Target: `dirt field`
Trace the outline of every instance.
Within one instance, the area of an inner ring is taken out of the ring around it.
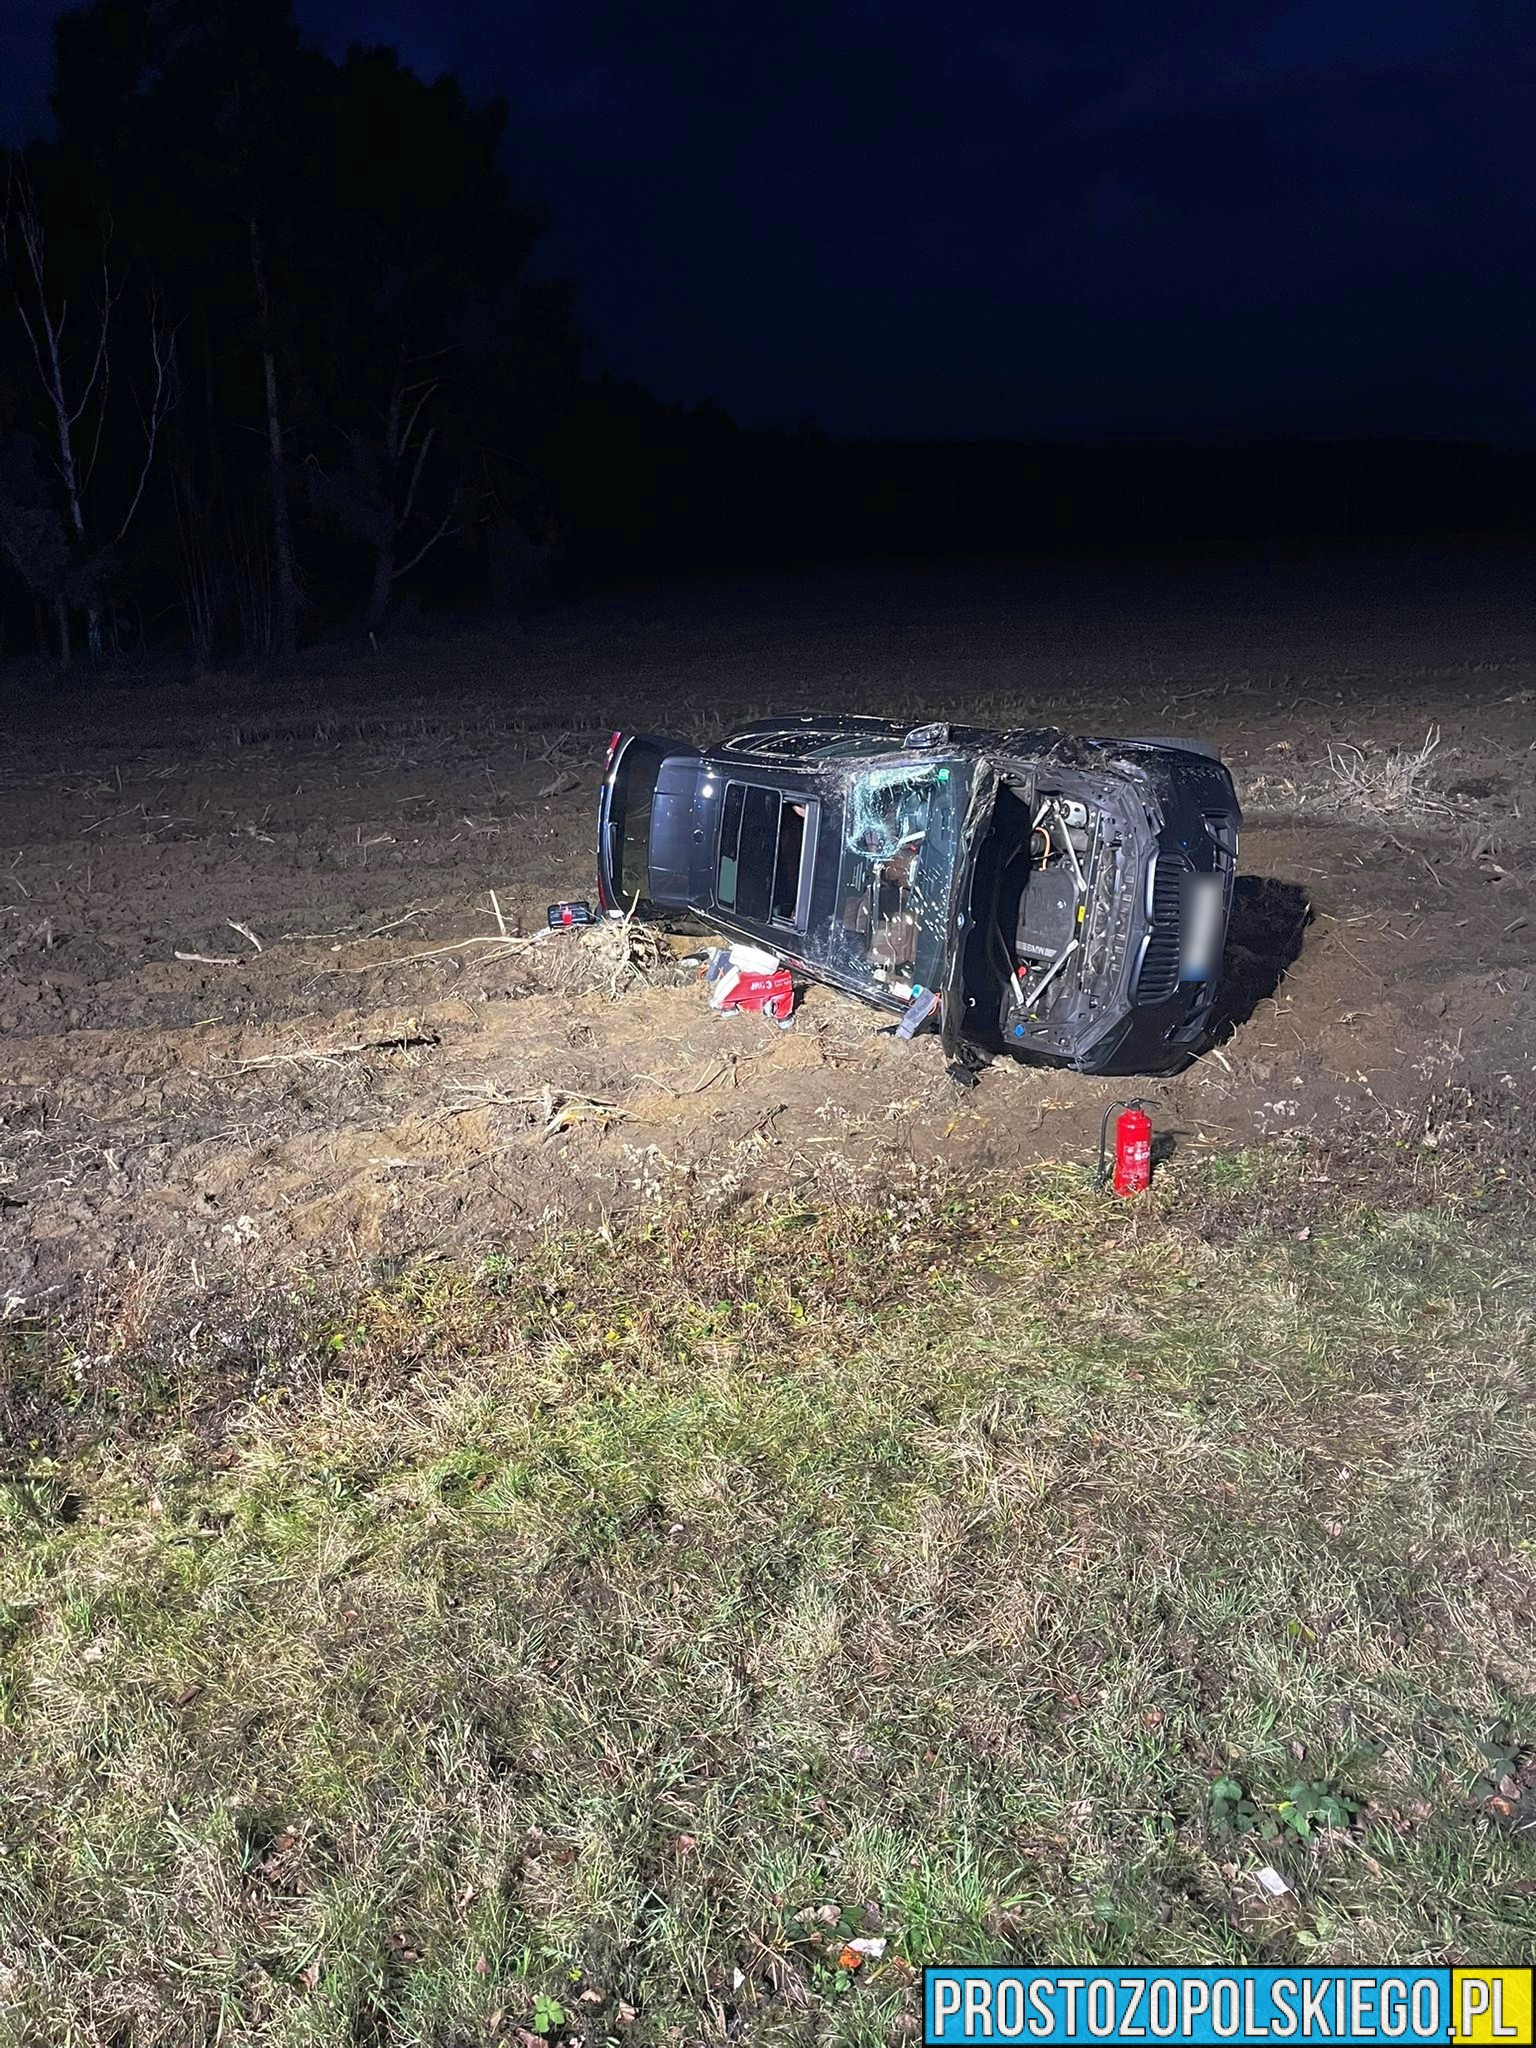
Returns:
[[[463,635],[320,657],[280,682],[224,678],[9,703],[0,771],[0,1297],[14,1311],[64,1303],[97,1276],[140,1276],[147,1298],[294,1269],[346,1268],[623,1212],[682,1185],[722,1209],[767,1186],[846,1191],[961,1157],[998,1174],[1041,1154],[1088,1161],[1113,1083],[1006,1065],[963,1096],[945,1076],[935,1039],[897,1045],[875,1012],[812,989],[791,1030],[711,1013],[685,970],[616,952],[612,936],[504,943],[491,892],[511,936],[540,934],[549,900],[591,894],[593,796],[611,724],[709,737],[740,717],[811,706],[1200,736],[1222,744],[1248,811],[1221,1046],[1175,1080],[1151,1085],[1163,1145],[1219,1150],[1352,1124],[1432,1145],[1445,1115],[1497,1119],[1527,1097],[1536,1056],[1536,680],[1526,555],[1445,553],[1245,567],[1043,567],[852,572],[628,593],[549,614],[518,636]]]

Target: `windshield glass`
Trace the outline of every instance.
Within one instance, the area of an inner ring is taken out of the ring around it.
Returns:
[[[891,984],[937,986],[965,784],[960,762],[927,761],[895,763],[857,773],[848,780],[839,882],[839,944],[845,966]]]

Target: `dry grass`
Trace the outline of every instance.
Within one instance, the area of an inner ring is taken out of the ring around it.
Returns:
[[[1457,818],[1470,808],[1448,797],[1436,782],[1434,758],[1441,744],[1441,729],[1434,725],[1417,748],[1401,746],[1386,747],[1328,746],[1328,760],[1338,807],[1382,819],[1418,823]]]
[[[1384,1214],[1344,1207],[1319,1165],[1277,1155],[1171,1169],[1141,1210],[1094,1197],[1077,1173],[1043,1173],[1004,1201],[923,1180],[877,1210],[756,1207],[723,1224],[664,1207],[628,1232],[563,1238],[470,1272],[435,1263],[342,1304],[278,1295],[82,1360],[31,1327],[8,1330],[10,1371],[75,1406],[74,1441],[34,1459],[10,1500],[0,1725],[0,2034],[6,2041],[472,2044],[533,2028],[564,2041],[898,2040],[928,1959],[1519,1959],[1536,1936],[1533,1480],[1528,1427],[1536,1293],[1522,1248],[1441,1208]],[[1210,1793],[1232,1777],[1261,1817],[1297,1783],[1338,1799],[1349,1823],[1260,1845]],[[888,1947],[850,1981],[804,1912],[830,1903]],[[1275,1863],[1292,1889],[1270,1901],[1254,1878]]]
[[[1485,867],[1512,839],[1521,837],[1525,790],[1518,775],[1472,773],[1470,785],[1463,788],[1456,776],[1468,773],[1468,756],[1453,750],[1449,756],[1441,752],[1441,727],[1432,725],[1418,744],[1328,743],[1325,761],[1296,764],[1284,769],[1268,764],[1241,777],[1243,800],[1252,815],[1322,813],[1375,829],[1402,850],[1419,852],[1425,843],[1448,848],[1468,867]],[[1290,757],[1290,742],[1279,742],[1269,750]],[[1480,753],[1471,765],[1476,772],[1488,758]],[[1407,847],[1399,834],[1407,834],[1420,845]]]

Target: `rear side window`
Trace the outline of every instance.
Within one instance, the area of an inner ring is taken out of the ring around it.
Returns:
[[[796,920],[805,850],[807,805],[786,800],[781,804],[779,820],[772,895],[772,912],[775,920],[794,924]]]
[[[736,909],[740,916],[765,922],[770,916],[781,803],[779,791],[747,785],[744,794],[738,854]]]
[[[796,799],[785,799],[778,790],[730,781],[724,790],[716,891],[718,905],[754,922],[773,922],[803,929],[809,881],[809,857],[813,848],[815,805]]]

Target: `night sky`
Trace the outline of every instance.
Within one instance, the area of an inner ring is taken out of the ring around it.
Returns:
[[[1105,0],[1050,11],[930,0],[825,0],[750,8],[706,0],[584,6],[577,0],[298,0],[302,25],[337,55],[353,40],[390,41],[423,74],[454,69],[473,92],[509,100],[515,183],[553,216],[543,263],[575,277],[593,368],[639,380],[668,401],[716,400],[747,424],[815,422],[837,433],[1193,438],[1410,432],[1536,444],[1536,13],[1527,0],[1309,0],[1188,5]],[[0,105],[13,136],[44,119],[51,5],[9,0]]]

